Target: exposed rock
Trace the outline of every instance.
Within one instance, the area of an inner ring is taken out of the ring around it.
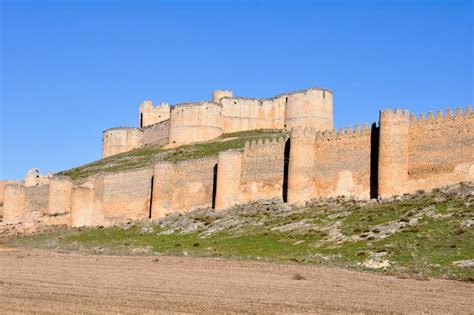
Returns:
[[[307,229],[311,228],[313,225],[306,223],[306,220],[303,220],[299,221],[291,223],[281,226],[275,227],[271,229],[272,231],[287,232],[292,231],[298,229],[298,230]]]
[[[471,260],[467,260],[457,261],[453,262],[453,264],[461,268],[465,268],[474,267],[474,259],[469,259]]]
[[[361,265],[367,268],[374,269],[385,269],[389,267],[391,265],[388,259],[385,259],[385,256],[387,256],[387,252],[378,252],[376,253],[371,253],[369,258],[364,262]]]

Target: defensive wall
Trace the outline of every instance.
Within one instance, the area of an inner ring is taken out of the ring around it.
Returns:
[[[176,104],[170,107],[166,102],[154,107],[151,101],[146,101],[140,105],[139,128],[118,127],[105,130],[103,136],[102,158],[150,145],[180,145],[210,140],[218,137],[225,133],[229,133],[261,129],[291,129],[299,126],[312,127],[320,131],[333,128],[333,93],[326,89],[310,88],[304,90],[281,94],[272,98],[261,99],[234,97],[231,91],[225,90],[218,90],[213,92],[212,101],[206,101]]]
[[[348,196],[359,199],[382,198],[431,189],[464,181],[474,181],[474,115],[469,105],[464,112],[460,109],[415,117],[410,117],[409,112],[401,110],[386,110],[380,112],[379,123],[324,131],[312,126],[293,127],[289,138],[274,138],[249,142],[240,150],[222,151],[216,156],[174,163],[158,160],[154,167],[90,176],[81,184],[73,183],[69,177],[48,174],[44,176],[32,169],[23,182],[4,183],[4,207],[3,222],[7,224],[65,224],[71,226],[84,226],[111,225],[132,220],[155,219],[172,213],[212,207],[218,210],[258,200],[275,198],[291,204],[298,204],[317,198]]]

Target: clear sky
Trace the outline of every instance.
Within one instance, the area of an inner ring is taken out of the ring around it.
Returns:
[[[174,103],[209,99],[214,89],[232,89],[237,96],[254,97],[268,97],[285,92],[315,86],[331,89],[334,93],[335,127],[377,121],[380,108],[401,107],[418,113],[470,104],[473,98],[473,5],[471,1],[452,0],[440,1],[123,1],[24,1],[0,0],[2,4],[1,21],[1,150],[0,179],[21,179],[30,167],[38,167],[44,172],[55,172],[100,159],[102,130],[116,126],[138,126],[138,105],[144,100]]]

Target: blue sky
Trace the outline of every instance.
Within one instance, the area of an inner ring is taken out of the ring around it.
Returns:
[[[329,88],[334,92],[335,127],[339,127],[378,120],[378,109],[392,107],[406,108],[418,113],[471,104],[473,97],[473,1],[173,1],[22,1],[0,0],[2,4],[1,21],[1,151],[0,178],[22,178],[30,167],[38,167],[44,172],[55,172],[92,161],[100,158],[102,130],[116,126],[138,126],[138,105],[144,100],[172,103],[210,99],[213,89],[232,89],[235,95],[249,97],[269,97],[283,92],[315,86]]]

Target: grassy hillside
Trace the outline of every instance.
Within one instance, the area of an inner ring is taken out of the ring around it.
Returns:
[[[216,155],[218,152],[231,149],[239,149],[244,147],[246,141],[283,136],[288,134],[281,130],[255,130],[249,131],[225,134],[218,138],[211,141],[195,144],[182,146],[176,149],[164,149],[160,147],[154,146],[138,149],[116,155],[58,173],[60,174],[70,176],[73,180],[78,181],[82,180],[91,175],[103,172],[114,172],[152,166],[158,160],[162,160],[174,162]]]
[[[108,228],[90,228],[50,232],[45,234],[4,239],[5,246],[29,247],[82,252],[127,255],[145,254],[152,255],[160,254],[205,256],[278,261],[325,265],[370,270],[403,276],[434,277],[474,281],[474,185],[457,185],[430,193],[420,193],[383,203],[336,199],[314,202],[302,207],[291,207],[277,201],[266,201],[240,206],[221,212],[205,209],[185,214],[175,214],[154,222],[143,222]]]

